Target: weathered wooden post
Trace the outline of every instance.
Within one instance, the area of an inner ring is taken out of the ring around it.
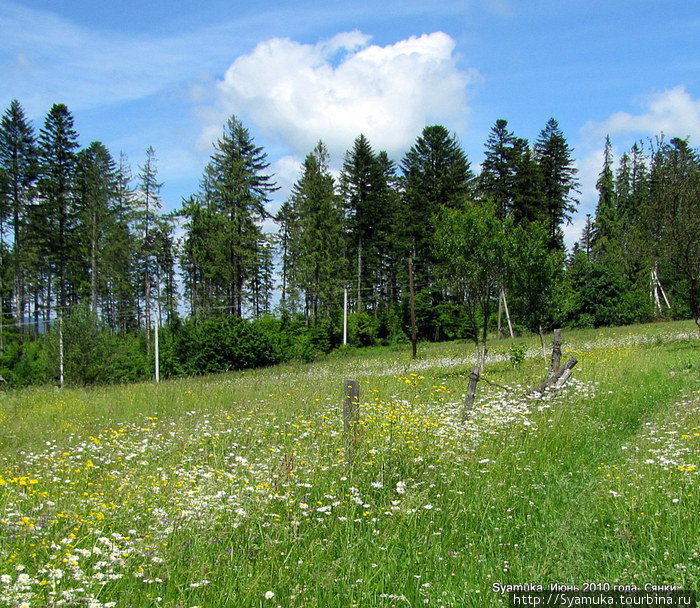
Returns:
[[[561,363],[561,359],[562,333],[562,329],[554,329],[554,338],[551,359],[550,368],[550,372],[549,376],[550,378],[557,372],[559,368]]]
[[[344,381],[343,422],[347,461],[352,462],[354,455],[354,451],[357,435],[357,431],[356,424],[359,419],[359,405],[360,393],[358,381],[349,379]]]
[[[574,366],[579,362],[575,357],[572,357],[567,360],[565,364],[558,369],[554,374],[549,376],[544,382],[533,390],[539,393],[543,393],[548,387],[554,385],[557,391],[560,389],[570,377]]]
[[[344,392],[343,415],[344,429],[346,434],[350,433],[354,424],[358,421],[360,392],[359,389],[359,383],[355,380],[346,380],[344,384]]]
[[[470,373],[468,389],[462,414],[462,424],[464,424],[469,416],[473,408],[476,392],[477,384],[479,380],[479,372],[480,368],[478,365],[473,367]]]
[[[559,391],[568,380],[572,373],[574,366],[577,362],[575,358],[572,360],[570,359],[567,363],[571,362],[571,365],[565,368],[562,373],[554,383],[554,390]]]

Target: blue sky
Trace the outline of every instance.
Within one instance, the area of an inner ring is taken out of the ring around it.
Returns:
[[[663,132],[668,136],[690,137],[695,146],[700,144],[700,7],[695,0],[590,0],[586,2],[539,0],[384,1],[267,3],[148,1],[95,2],[91,0],[0,1],[0,105],[5,109],[13,97],[20,100],[38,129],[52,103],[65,102],[74,114],[82,144],[101,139],[115,155],[125,151],[136,173],[149,145],[156,149],[165,209],[178,208],[182,198],[196,191],[201,173],[225,119],[235,112],[267,152],[281,188],[271,209],[284,199],[296,177],[300,161],[320,137],[327,142],[336,168],[355,136],[364,131],[377,149],[387,149],[397,162],[426,124],[441,123],[456,133],[475,168],[482,159],[484,143],[495,120],[505,118],[517,135],[533,141],[550,116],[556,117],[575,152],[582,184],[580,212],[566,235],[570,245],[578,236],[586,214],[595,208],[595,180],[600,168],[604,136],[609,132],[618,156],[636,141]]]

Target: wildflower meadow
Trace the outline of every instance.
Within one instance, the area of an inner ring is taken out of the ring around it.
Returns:
[[[310,364],[291,364],[200,378],[83,389],[34,388],[0,394],[0,607],[49,607],[130,608],[506,606],[509,596],[496,590],[499,585],[604,583],[624,585],[670,585],[698,590],[700,577],[700,341],[692,323],[682,322],[603,330],[565,331],[564,348],[580,360],[571,379],[558,394],[532,394],[530,390],[546,376],[548,363],[536,338],[493,341],[472,414],[461,425],[461,411],[474,356],[467,341],[420,346],[418,359],[412,360],[409,346],[342,351]],[[341,415],[343,382],[351,377],[360,383],[359,419],[348,436]]]

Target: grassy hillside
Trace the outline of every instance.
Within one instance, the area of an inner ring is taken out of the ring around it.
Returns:
[[[313,365],[295,365],[163,383],[76,390],[42,389],[0,394],[0,606],[236,607],[241,606],[507,606],[507,596],[492,592],[492,584],[552,583],[673,584],[697,590],[700,582],[700,341],[692,323],[671,323],[596,331],[564,332],[565,348],[580,360],[566,389],[556,397],[526,398],[526,390],[546,375],[538,338],[493,341],[484,381],[479,383],[476,406],[466,425],[458,424],[473,353],[470,343],[421,345],[419,360],[410,360],[410,347],[339,353]],[[356,378],[361,384],[361,417],[355,442],[345,441],[340,410],[344,379]],[[527,356],[515,366],[510,357],[522,345]]]

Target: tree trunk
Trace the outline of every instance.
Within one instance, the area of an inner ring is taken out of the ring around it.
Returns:
[[[18,330],[22,331],[22,327],[24,322],[24,315],[26,306],[25,297],[24,282],[22,265],[20,263],[20,258],[21,252],[19,230],[19,195],[15,186],[13,218],[14,223],[13,230],[13,248],[15,272],[15,291],[16,313],[16,323]]]
[[[408,263],[409,267],[409,279],[410,301],[411,325],[412,358],[413,356],[414,360],[417,356],[417,333],[415,313],[414,275],[413,270],[413,257],[409,257]]]
[[[502,337],[501,325],[503,308],[502,305],[503,300],[502,297],[502,290],[499,295],[498,310],[497,333],[499,339],[503,338]]]
[[[479,375],[480,369],[478,365],[473,367],[470,373],[468,389],[463,409],[461,422],[464,424],[472,411],[475,398],[476,390],[479,379]]]
[[[362,294],[361,296],[362,276],[362,238],[360,235],[358,243],[357,270],[357,312],[361,312]]]
[[[0,223],[0,353],[4,351],[4,299],[3,295],[4,289],[4,272],[3,261],[4,241],[3,239],[4,227],[1,221]]]
[[[95,212],[93,212],[92,224],[91,247],[91,308],[94,314],[97,314],[97,220]]]
[[[150,281],[148,267],[148,259],[146,263],[145,286],[145,291],[144,295],[145,299],[145,311],[146,339],[146,353],[149,357],[151,350],[150,340],[151,334],[150,288]]]

